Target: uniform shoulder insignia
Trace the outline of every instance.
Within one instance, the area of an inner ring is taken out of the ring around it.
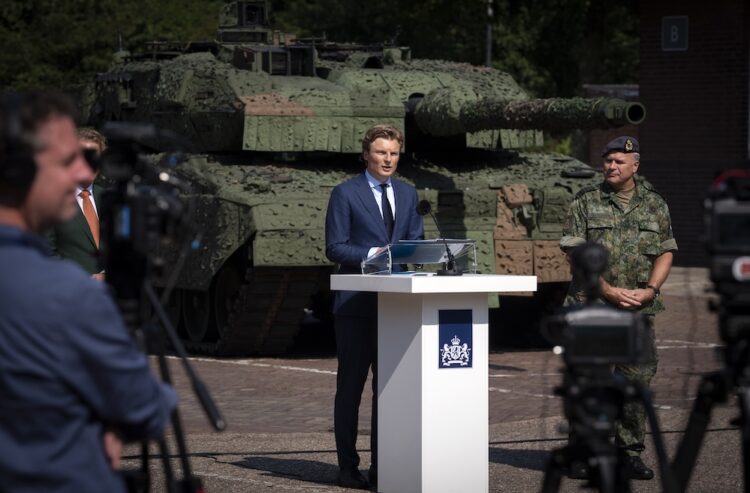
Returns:
[[[577,192],[574,198],[577,199],[583,195],[585,194],[596,190],[599,189],[599,185],[592,185],[585,187]]]

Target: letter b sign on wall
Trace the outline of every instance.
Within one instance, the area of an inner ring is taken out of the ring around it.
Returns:
[[[662,18],[662,51],[687,51],[688,47],[688,16],[666,16]]]

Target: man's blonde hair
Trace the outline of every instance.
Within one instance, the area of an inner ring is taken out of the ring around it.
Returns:
[[[100,150],[103,151],[106,149],[106,139],[101,133],[96,130],[92,128],[86,127],[78,129],[78,139],[91,141],[95,143],[99,146]]]
[[[403,133],[397,128],[391,125],[383,124],[379,124],[371,127],[366,131],[362,141],[362,149],[364,153],[368,153],[372,142],[379,138],[383,138],[389,140],[394,140],[398,141],[400,146],[403,146],[404,142]]]

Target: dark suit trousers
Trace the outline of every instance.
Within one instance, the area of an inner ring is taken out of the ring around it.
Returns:
[[[356,468],[361,463],[356,449],[359,409],[362,394],[370,368],[373,372],[372,389],[373,394],[371,435],[372,467],[377,467],[377,318],[346,317],[336,316],[335,327],[338,364],[337,379],[337,386],[334,409],[334,424],[336,445],[340,469]]]

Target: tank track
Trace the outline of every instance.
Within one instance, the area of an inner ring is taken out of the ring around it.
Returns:
[[[276,355],[284,352],[291,346],[300,329],[300,323],[305,314],[304,309],[308,307],[312,296],[324,280],[325,270],[321,268],[306,268],[298,267],[286,269],[265,267],[251,268],[246,271],[244,281],[239,289],[227,318],[227,324],[218,331],[219,335],[218,340],[213,342],[203,342],[183,341],[187,350],[194,353],[218,356],[251,355]]]

